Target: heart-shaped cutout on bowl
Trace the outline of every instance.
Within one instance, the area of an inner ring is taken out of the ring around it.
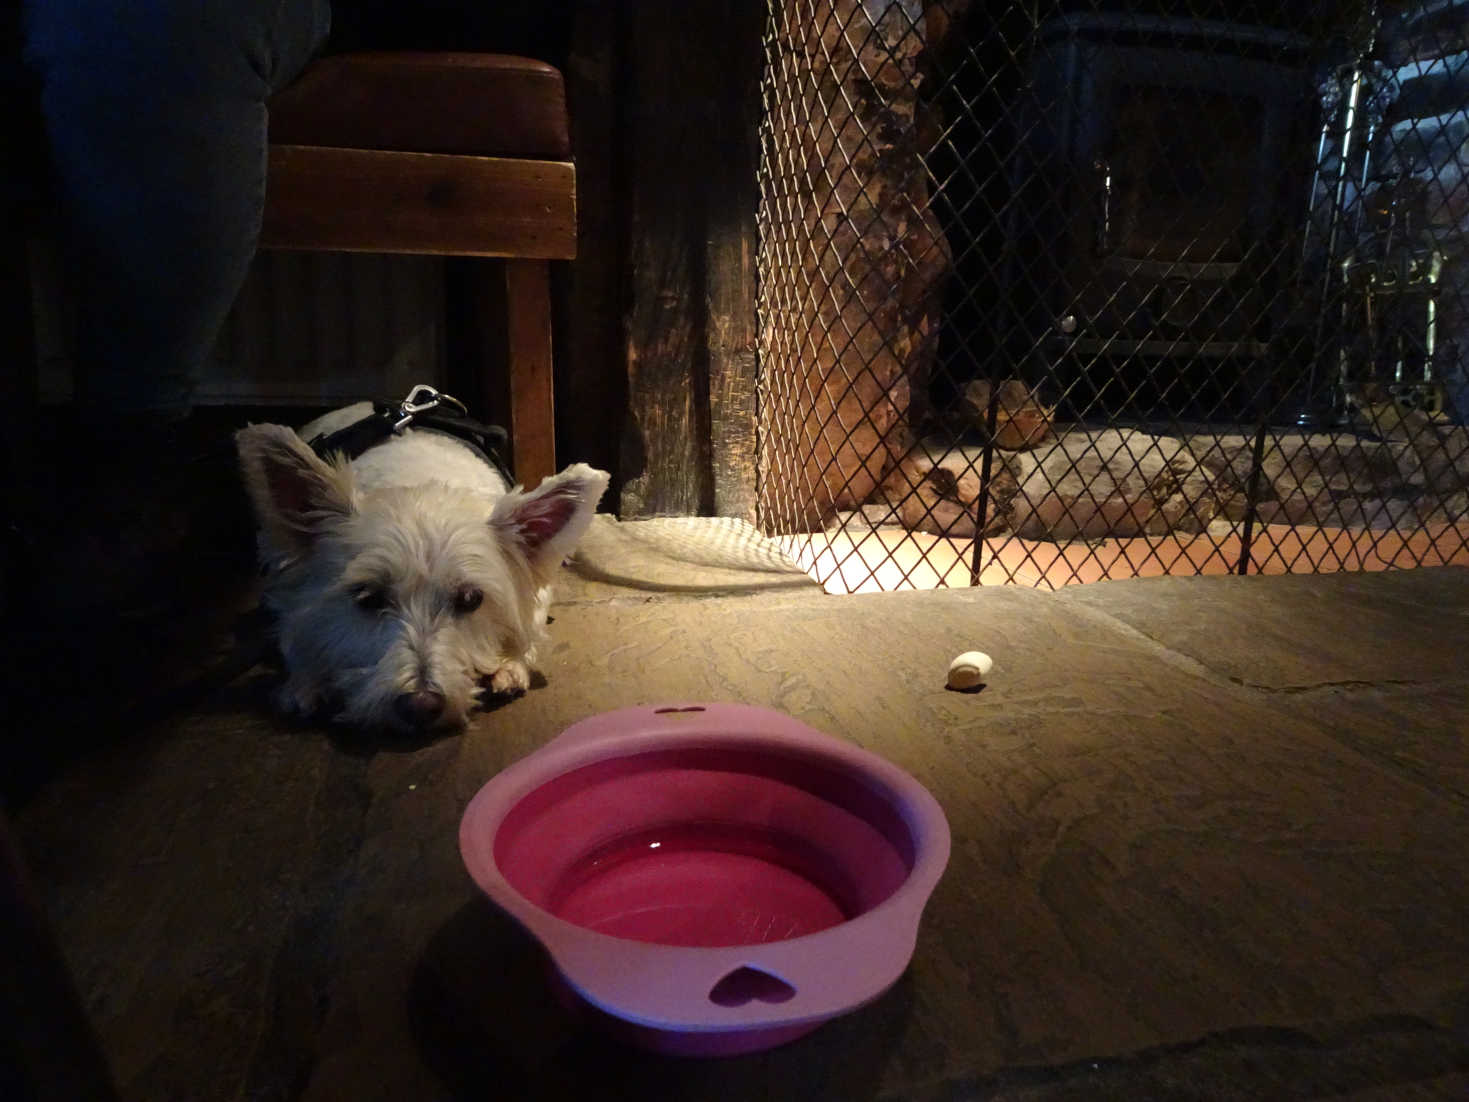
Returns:
[[[737,1007],[755,1000],[773,1004],[785,1002],[795,996],[795,988],[777,977],[750,966],[742,966],[729,973],[716,983],[709,993],[709,1000],[723,1007]]]

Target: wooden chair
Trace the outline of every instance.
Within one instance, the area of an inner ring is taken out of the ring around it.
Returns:
[[[270,104],[270,147],[262,248],[314,251],[350,251],[502,259],[503,289],[497,285],[500,266],[485,259],[467,264],[471,315],[504,302],[504,360],[478,341],[484,394],[505,394],[515,477],[530,488],[555,470],[549,261],[576,256],[575,180],[562,74],[539,61],[500,55],[453,53],[366,53],[329,56],[314,63]],[[509,379],[490,378],[504,362]]]

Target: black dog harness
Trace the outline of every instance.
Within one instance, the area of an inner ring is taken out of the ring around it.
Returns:
[[[322,459],[338,453],[350,461],[409,427],[441,432],[454,437],[474,450],[505,479],[507,486],[515,486],[513,474],[502,457],[508,450],[508,433],[503,427],[481,423],[469,418],[463,402],[426,384],[417,384],[401,403],[374,402],[372,412],[361,419],[337,431],[317,436],[307,443]]]

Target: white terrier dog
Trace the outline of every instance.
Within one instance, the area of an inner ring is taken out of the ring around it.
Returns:
[[[418,731],[463,724],[483,692],[518,695],[529,687],[536,646],[544,637],[552,577],[586,531],[610,478],[583,463],[570,466],[529,493],[510,487],[479,451],[454,436],[428,429],[405,428],[349,461],[339,454],[324,460],[307,444],[372,415],[371,403],[362,403],[329,413],[296,432],[281,425],[252,425],[235,434],[244,480],[260,526],[261,555],[267,572],[265,603],[276,615],[287,678],[278,698],[285,710],[302,715],[324,714],[349,725]]]

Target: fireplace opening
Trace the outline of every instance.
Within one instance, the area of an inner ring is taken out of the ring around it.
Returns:
[[[1252,418],[1296,368],[1272,341],[1282,322],[1280,288],[1289,275],[1292,206],[1299,207],[1309,179],[1309,161],[1300,155],[1309,115],[1308,39],[1288,32],[1174,17],[1091,14],[1056,18],[1038,28],[1017,126],[1020,138],[1011,173],[1015,194],[1008,282],[1012,288],[1031,276],[1041,289],[1033,301],[1015,300],[1028,349],[1030,377],[1056,387],[1061,408],[1070,416],[1241,422]]]
[[[1369,569],[1469,559],[1469,405],[1458,348],[1469,349],[1464,297],[1469,119],[1469,4],[1404,4],[1380,20],[1337,4],[1278,14],[1240,4],[1151,3],[1147,14],[1050,4],[974,5],[964,0],[768,0],[761,176],[759,521],[832,590],[1008,583],[1050,586],[1142,574]]]

